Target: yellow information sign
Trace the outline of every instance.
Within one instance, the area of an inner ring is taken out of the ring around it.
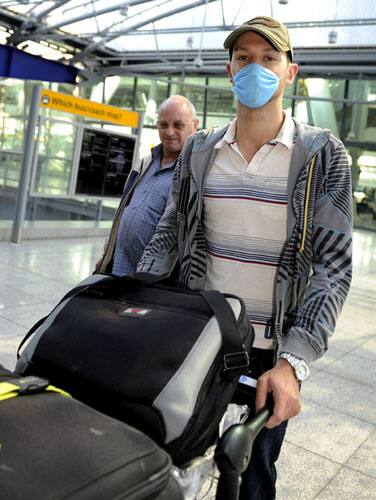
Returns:
[[[91,101],[87,99],[79,98],[65,94],[45,89],[41,89],[40,106],[44,108],[48,108],[70,113],[84,116],[114,123],[119,125],[128,126],[133,128],[137,128],[139,121],[139,113],[112,106]]]

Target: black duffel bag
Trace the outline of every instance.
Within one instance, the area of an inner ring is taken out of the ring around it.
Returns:
[[[214,441],[218,431],[218,425],[235,390],[239,376],[248,370],[248,353],[253,342],[254,332],[246,316],[243,301],[237,297],[213,291],[194,292],[183,285],[161,282],[158,276],[141,273],[121,278],[102,275],[94,275],[67,294],[48,316],[35,325],[24,339],[31,338],[18,360],[16,371],[22,374],[32,373],[47,378],[90,406],[132,425],[146,433],[167,449],[177,466],[203,453]]]

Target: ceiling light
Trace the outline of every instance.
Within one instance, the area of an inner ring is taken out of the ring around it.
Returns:
[[[329,44],[333,44],[337,43],[338,34],[336,30],[333,30],[329,32],[328,37],[328,42]]]
[[[197,68],[201,68],[203,65],[204,64],[202,59],[200,55],[197,55],[195,59],[193,61],[193,65]]]
[[[119,9],[119,14],[125,17],[128,17],[129,5],[128,3],[124,3],[126,4]]]
[[[191,50],[193,49],[193,43],[194,41],[192,36],[189,36],[187,39],[187,48]]]

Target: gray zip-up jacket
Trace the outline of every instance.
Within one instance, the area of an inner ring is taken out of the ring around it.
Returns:
[[[283,249],[276,276],[275,295],[276,310],[274,326],[274,333],[278,346],[277,352],[289,352],[310,362],[323,355],[328,346],[328,337],[334,333],[336,322],[348,292],[352,273],[352,197],[350,168],[343,144],[328,131],[301,124],[295,121],[297,132],[295,144],[293,148],[288,181],[288,194],[287,239]],[[165,212],[150,243],[146,248],[138,267],[138,271],[169,275],[177,264],[179,273],[179,279],[193,289],[203,289],[205,280],[207,251],[203,224],[204,184],[206,175],[218,151],[213,147],[224,135],[228,126],[220,130],[201,131],[190,138],[178,160]]]

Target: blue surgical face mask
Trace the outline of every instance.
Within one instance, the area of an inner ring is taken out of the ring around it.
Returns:
[[[233,80],[233,91],[241,103],[248,108],[258,108],[264,106],[271,98],[278,88],[279,83],[279,79],[276,74],[261,65],[256,63],[252,63],[245,66],[234,75]]]

